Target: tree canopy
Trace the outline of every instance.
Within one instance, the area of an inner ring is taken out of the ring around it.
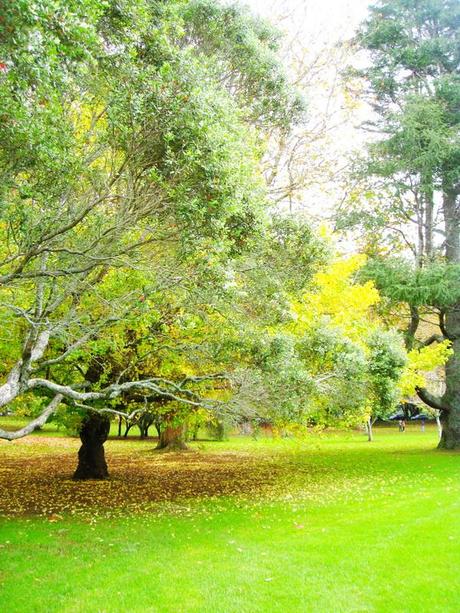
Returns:
[[[326,229],[318,228],[308,217],[273,206],[272,182],[287,154],[296,159],[295,142],[303,142],[308,105],[281,59],[282,37],[277,29],[239,4],[204,0],[125,0],[121,2],[35,0],[10,5],[0,23],[0,320],[2,324],[0,406],[16,411],[26,402],[32,422],[17,432],[0,431],[3,439],[25,436],[57,412],[60,420],[76,424],[89,442],[95,431],[104,439],[109,414],[147,431],[151,424],[179,440],[185,424],[221,420],[268,422],[278,428],[357,423],[389,414],[408,390],[408,373],[416,373],[418,393],[447,416],[456,412],[459,253],[458,178],[458,8],[453,1],[382,1],[373,5],[354,42],[370,60],[358,74],[374,107],[373,127],[381,133],[353,174],[364,188],[353,192],[338,227],[357,226],[364,230],[365,254],[343,257]],[[448,395],[435,399],[423,386],[422,364],[441,365],[448,361]],[[421,315],[437,315],[440,333],[427,341],[416,338]],[[395,242],[399,258],[387,257],[384,244],[393,226],[401,240]],[[392,309],[410,320],[403,337],[396,330]],[[405,228],[413,222],[416,228],[415,241]]]

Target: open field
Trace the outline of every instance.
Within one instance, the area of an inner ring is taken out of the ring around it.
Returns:
[[[52,436],[48,432],[12,443],[0,442],[0,573],[2,610],[10,612],[46,611],[85,612],[147,611],[197,613],[341,611],[459,611],[460,596],[460,455],[433,451],[437,434],[431,427],[424,434],[415,428],[403,435],[393,430],[378,430],[373,445],[356,433],[317,435],[302,440],[244,439],[193,444],[193,452],[177,455],[152,453],[153,441],[110,441],[106,444],[111,481],[76,483],[70,481],[78,440]]]

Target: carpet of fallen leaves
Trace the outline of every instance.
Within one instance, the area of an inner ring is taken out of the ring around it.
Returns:
[[[10,443],[0,440],[0,516],[41,515],[58,519],[63,514],[72,514],[77,516],[110,515],[147,511],[160,508],[161,504],[193,498],[214,497],[241,495],[248,497],[259,496],[272,487],[285,469],[271,458],[240,451],[163,453],[153,452],[155,442],[129,442],[114,440],[106,443],[106,453],[111,479],[104,481],[74,482],[71,477],[76,465],[76,456],[79,446],[79,440],[62,437],[30,437]]]
[[[252,507],[278,501],[293,507],[304,502],[321,505],[334,501],[378,499],[382,494],[390,498],[394,495],[394,488],[403,484],[406,492],[416,491],[420,497],[433,483],[433,474],[425,469],[427,454],[434,453],[428,440],[418,462],[410,469],[402,470],[416,449],[408,448],[406,456],[397,437],[384,450],[357,442],[349,448],[346,438],[333,444],[314,438],[298,445],[293,441],[280,441],[272,445],[269,440],[253,446],[247,441],[194,445],[191,451],[179,453],[159,453],[154,451],[155,440],[110,440],[105,444],[110,480],[77,482],[72,480],[80,440],[62,436],[50,436],[46,433],[10,442],[0,440],[0,517],[43,516],[54,522],[69,514],[93,522],[98,518],[136,515],[144,513],[171,514],[208,513],[206,501],[210,501],[214,509],[228,503]],[[457,473],[443,480],[459,479]]]

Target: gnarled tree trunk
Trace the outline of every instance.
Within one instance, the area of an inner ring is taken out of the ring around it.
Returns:
[[[160,451],[181,451],[189,449],[185,442],[185,424],[176,422],[174,414],[165,415],[163,424],[156,449]]]
[[[108,436],[110,428],[110,421],[107,416],[96,413],[90,413],[84,420],[80,432],[80,437],[82,444],[78,453],[78,465],[73,477],[76,480],[99,479],[107,479],[109,475],[103,446]]]
[[[442,429],[441,437],[438,446],[439,449],[460,449],[460,410],[448,413],[441,417]]]

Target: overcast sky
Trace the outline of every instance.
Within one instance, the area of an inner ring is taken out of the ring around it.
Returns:
[[[312,161],[308,174],[311,178],[311,183],[299,193],[295,209],[305,211],[311,219],[321,221],[327,220],[336,206],[343,198],[343,192],[334,172],[337,168],[344,167],[354,152],[363,148],[365,136],[358,126],[368,117],[368,106],[360,103],[353,112],[342,111],[344,100],[340,88],[336,90],[334,86],[337,74],[337,63],[323,64],[321,70],[304,93],[308,104],[308,114],[311,125],[320,124],[324,113],[328,114],[326,107],[332,110],[331,119],[324,119],[328,125],[334,126],[332,130],[310,147],[305,149],[305,158]],[[374,0],[240,0],[253,10],[274,23],[286,33],[286,43],[296,39],[302,49],[308,50],[312,58],[328,49],[333,49],[338,41],[350,39],[367,14],[367,8]],[[345,251],[353,251],[353,244],[346,242],[340,246]],[[286,59],[293,55],[293,48],[288,44],[286,51]],[[330,167],[330,174],[315,170],[324,168],[324,162],[326,167]]]
[[[373,0],[244,0],[248,5],[255,11],[268,18],[278,22],[278,15],[286,15],[290,13],[294,15],[294,19],[288,19],[283,23],[290,24],[289,27],[297,27],[308,36],[313,35],[328,39],[332,41],[351,36],[358,24],[365,18],[367,7]]]

